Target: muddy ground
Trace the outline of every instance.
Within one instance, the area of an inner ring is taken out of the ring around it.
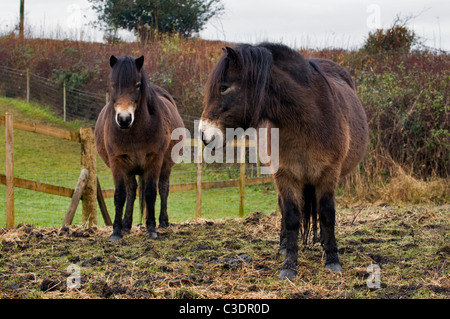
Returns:
[[[108,242],[111,228],[103,227],[85,230],[73,225],[68,232],[55,228],[37,228],[31,225],[20,225],[12,229],[0,229],[0,298],[243,298],[450,298],[450,268],[448,264],[450,252],[449,230],[450,204],[434,206],[414,206],[408,207],[378,206],[374,207],[358,206],[339,210],[337,218],[337,238],[343,269],[341,273],[332,273],[323,267],[323,254],[320,244],[309,245],[299,252],[298,275],[295,280],[278,281],[277,277],[282,263],[282,256],[278,254],[280,218],[275,212],[268,214],[257,212],[244,219],[207,220],[199,219],[186,223],[174,224],[165,230],[160,230],[158,240],[147,239],[143,226],[133,226],[132,233],[119,242]],[[371,264],[379,265],[379,276],[366,271]],[[69,288],[76,283],[77,272],[80,279],[77,288]]]

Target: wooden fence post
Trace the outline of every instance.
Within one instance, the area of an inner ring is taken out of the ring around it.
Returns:
[[[82,225],[89,228],[97,224],[97,183],[96,160],[96,152],[93,127],[80,127],[81,151],[81,163],[82,169],[85,168],[89,171],[88,179],[82,197]]]
[[[72,197],[72,199],[62,225],[63,229],[71,225],[80,199],[81,199],[82,194],[87,182],[89,174],[89,171],[86,169],[82,169]]]
[[[13,117],[11,113],[7,112],[5,115],[5,149],[6,153],[5,157],[6,193],[6,227],[10,228],[14,226],[14,172],[13,149]]]
[[[30,72],[28,68],[26,70],[26,99],[27,103],[30,103]]]
[[[258,178],[261,177],[261,165],[260,160],[259,153],[257,150],[257,160],[256,164],[257,176]]]
[[[100,210],[104,221],[106,226],[113,226],[112,222],[110,218],[102,192],[100,182],[97,176],[97,198]]]
[[[202,162],[203,144],[200,138],[199,137],[196,141],[197,143],[196,147],[197,147],[197,169],[196,190],[196,211],[195,216],[198,218],[202,217],[201,216],[201,205],[202,201],[201,197],[202,189]]]
[[[245,178],[245,172],[246,144],[246,136],[247,135],[243,134],[240,143],[240,165],[239,186],[239,191],[240,195],[239,204],[239,217],[243,217],[244,215],[244,200]]]
[[[63,119],[65,123],[66,121],[66,85],[64,81],[63,83]]]

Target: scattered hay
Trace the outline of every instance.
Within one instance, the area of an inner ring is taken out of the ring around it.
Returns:
[[[200,220],[171,225],[168,229],[160,230],[158,240],[147,239],[143,226],[134,226],[130,234],[120,241],[109,243],[110,227],[99,227],[87,230],[80,227],[71,227],[66,232],[51,228],[39,228],[29,225],[20,225],[11,229],[0,229],[0,295],[4,298],[237,298],[401,298],[447,298],[450,293],[449,255],[448,232],[450,228],[448,217],[450,205],[407,206],[402,208],[392,206],[362,206],[338,210],[336,234],[343,267],[342,273],[333,273],[324,268],[323,252],[319,243],[300,249],[298,263],[298,276],[293,280],[278,281],[277,277],[284,259],[278,254],[280,215],[257,212],[244,219]],[[381,266],[381,289],[370,289],[365,282],[369,276],[366,269],[371,263]],[[72,264],[80,266],[81,288],[69,289],[66,284],[68,276],[67,267]]]

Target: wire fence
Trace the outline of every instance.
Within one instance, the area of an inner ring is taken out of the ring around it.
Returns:
[[[28,102],[32,102],[49,107],[54,115],[68,121],[77,120],[87,125],[95,123],[97,117],[101,110],[108,100],[108,93],[102,94],[79,90],[68,86],[63,83],[56,82],[25,70],[19,70],[0,65],[0,94],[7,97],[24,99]],[[181,113],[185,126],[190,132],[194,132],[194,122],[198,117]]]
[[[34,102],[48,107],[52,110],[53,114],[66,120],[78,120],[88,123],[92,123],[96,118],[101,109],[105,105],[106,95],[83,91],[73,88],[64,86],[64,83],[59,83],[32,73],[27,70],[20,70],[14,69],[4,66],[0,66],[0,71],[2,75],[0,78],[0,93],[6,97],[19,98],[25,99],[29,102]]]

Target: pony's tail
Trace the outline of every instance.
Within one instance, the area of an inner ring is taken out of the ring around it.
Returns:
[[[141,224],[145,223],[144,217],[145,209],[145,195],[144,197],[145,184],[144,180],[142,177],[142,175],[139,175],[138,180],[139,201],[140,207],[140,222]]]
[[[310,236],[311,230],[312,225],[312,239],[310,242],[313,244],[318,241],[317,232],[318,215],[317,206],[315,187],[311,185],[305,185],[303,192],[304,206],[303,215],[301,220],[302,226],[301,232],[302,236],[303,244],[306,245],[308,244],[308,240]]]

